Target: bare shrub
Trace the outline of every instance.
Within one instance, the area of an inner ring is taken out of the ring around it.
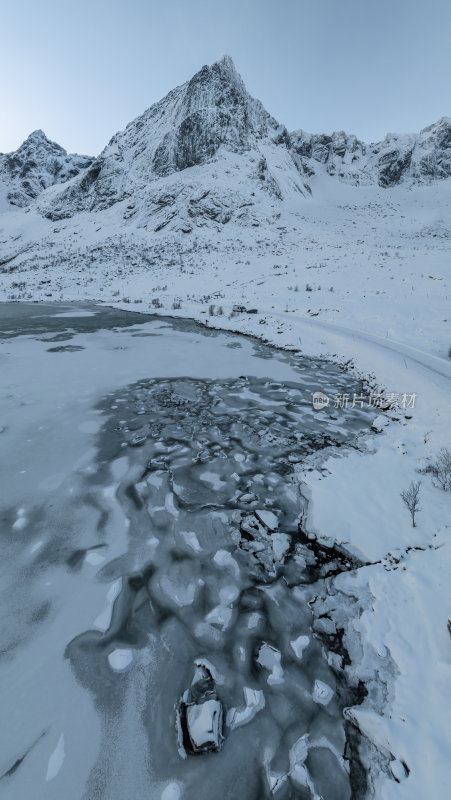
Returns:
[[[420,488],[421,484],[420,481],[412,481],[407,489],[401,492],[401,497],[406,507],[410,511],[412,522],[412,526],[416,528],[415,519],[415,514],[420,510],[419,501]]]
[[[451,451],[447,448],[442,448],[439,453],[435,464],[431,466],[431,471],[441,488],[445,491],[451,491]]]

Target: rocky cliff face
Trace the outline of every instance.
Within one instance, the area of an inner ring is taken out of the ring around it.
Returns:
[[[260,102],[250,97],[230,58],[226,56],[219,62],[210,67],[204,66],[178,93],[176,99],[167,97],[163,107],[158,104],[152,108],[149,117],[154,119],[166,116],[166,125],[170,125],[152,155],[152,169],[155,174],[161,176],[203,163],[214,156],[221,145],[227,146],[234,152],[244,152],[254,148],[258,141],[278,134],[280,126],[265,110]]]
[[[68,154],[60,145],[48,139],[40,129],[30,135],[15,152],[0,155],[0,193],[7,211],[8,205],[14,207],[25,207],[40,195],[43,190],[57,183],[63,183],[74,177],[89,166],[93,159],[89,157],[72,154]]]
[[[369,145],[343,132],[336,132],[331,135],[313,135],[300,130],[291,134],[290,139],[305,171],[311,175],[319,171],[325,171],[330,175],[355,184],[364,184],[377,183],[382,187],[388,188],[406,180],[417,183],[426,183],[451,176],[451,119],[444,117],[434,124],[424,129],[418,134],[405,135],[389,134],[381,142]]]
[[[78,211],[101,210],[125,201],[124,218],[136,217],[143,224],[151,223],[156,231],[170,223],[187,230],[193,222],[202,225],[211,220],[226,222],[242,213],[242,208],[258,207],[269,198],[280,200],[294,192],[305,194],[308,190],[304,185],[304,172],[293,149],[286,129],[267,113],[260,102],[249,95],[230,58],[226,56],[211,66],[205,66],[187,83],[175,89],[112,138],[109,144],[85,172],[55,196],[43,199],[40,207],[45,216],[55,220],[70,217]]]

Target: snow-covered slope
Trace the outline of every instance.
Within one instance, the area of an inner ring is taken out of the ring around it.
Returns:
[[[0,213],[15,207],[26,207],[44,190],[53,184],[65,182],[87,168],[92,163],[92,158],[83,155],[69,154],[58,144],[48,139],[42,130],[32,132],[16,151],[5,154],[0,154]]]
[[[390,187],[403,181],[414,183],[428,183],[451,176],[451,118],[443,117],[438,122],[425,128],[418,134],[407,134],[401,135],[390,133],[379,143],[367,144],[342,131],[327,135],[313,135],[300,130],[291,134],[290,139],[305,171],[309,174],[324,170],[330,175],[357,184],[377,183],[383,187]]]

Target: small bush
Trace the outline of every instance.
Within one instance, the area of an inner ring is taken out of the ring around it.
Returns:
[[[426,468],[426,471],[432,473],[432,474],[441,488],[445,491],[451,491],[451,451],[447,448],[442,448],[439,452],[435,463]]]

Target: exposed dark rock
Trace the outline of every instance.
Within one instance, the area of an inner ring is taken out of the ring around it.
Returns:
[[[394,150],[382,155],[378,163],[379,173],[379,185],[386,187],[399,183],[402,177],[411,163],[412,159],[412,150],[408,150],[404,153]]]

